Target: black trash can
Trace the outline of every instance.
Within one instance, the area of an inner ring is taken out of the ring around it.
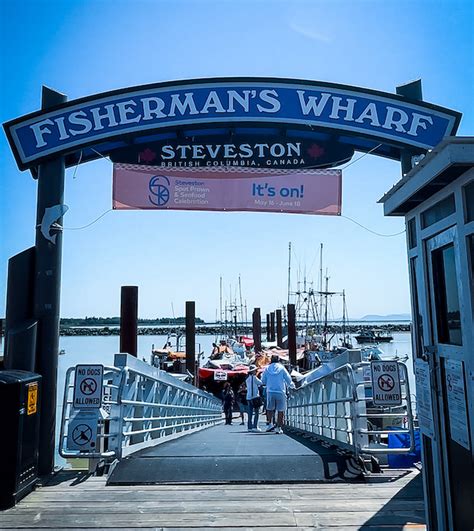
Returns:
[[[0,464],[0,510],[7,509],[13,506],[33,489],[38,479],[38,463],[39,441],[41,376],[35,373],[18,370],[10,370],[8,371],[0,371],[0,403],[1,407]]]

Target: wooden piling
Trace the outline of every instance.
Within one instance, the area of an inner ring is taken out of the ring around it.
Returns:
[[[291,368],[295,367],[297,362],[296,357],[296,319],[295,304],[288,304],[287,308],[288,308],[288,340],[289,358]]]
[[[252,321],[253,323],[253,332],[254,348],[255,352],[260,352],[262,348],[261,345],[261,312],[260,308],[254,308]]]
[[[129,354],[137,357],[137,340],[138,318],[138,286],[121,286],[121,303],[120,326],[120,352]]]
[[[186,312],[185,316],[186,324],[186,370],[190,372],[195,379],[196,364],[195,341],[195,301],[186,301]]]
[[[276,338],[275,331],[275,312],[271,312],[270,315],[270,341],[274,342]]]
[[[270,314],[266,314],[266,340],[268,341],[272,340],[270,338]]]
[[[282,310],[277,308],[276,313],[276,339],[278,347],[282,348],[283,346],[283,339],[282,318]]]

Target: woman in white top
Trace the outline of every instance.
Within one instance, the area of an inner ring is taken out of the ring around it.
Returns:
[[[248,409],[248,431],[261,431],[258,427],[259,410],[262,404],[262,400],[260,396],[259,389],[262,385],[262,381],[256,377],[257,366],[251,365],[249,368],[248,376],[246,380]]]

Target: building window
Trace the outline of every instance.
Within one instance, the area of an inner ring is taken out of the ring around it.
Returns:
[[[465,221],[466,223],[474,221],[474,179],[464,187],[464,194],[465,216]]]
[[[423,353],[423,323],[420,311],[417,276],[416,267],[417,269],[417,257],[413,257],[410,261],[410,270],[412,291],[411,295],[412,301],[412,318],[416,352],[414,357],[421,357]]]
[[[421,225],[423,229],[424,229],[441,220],[447,217],[455,212],[455,204],[454,195],[450,195],[426,210],[421,214]]]
[[[407,224],[408,242],[409,249],[414,249],[417,245],[416,223],[415,218],[413,218],[409,220]]]
[[[435,305],[438,336],[438,343],[457,345],[462,345],[461,317],[457,283],[457,276],[453,243],[432,252],[435,298]]]

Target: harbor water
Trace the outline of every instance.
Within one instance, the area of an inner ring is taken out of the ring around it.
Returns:
[[[58,377],[56,442],[59,440],[59,432],[66,372],[68,368],[80,364],[100,364],[113,366],[114,356],[119,351],[119,336],[60,336],[60,349],[65,354],[59,356]],[[406,363],[408,369],[410,389],[413,402],[415,398],[415,380],[413,372],[412,359],[411,336],[410,332],[392,332],[393,341],[379,346],[384,353],[384,357],[390,358],[398,355],[400,357],[408,356]],[[168,339],[167,335],[138,335],[138,357],[149,362],[153,344],[157,348],[162,348]],[[212,343],[217,339],[212,335],[196,335],[196,353],[202,352],[201,365],[206,361],[212,350]],[[64,461],[56,450],[56,465],[63,465]],[[358,343],[353,340],[354,348]],[[172,348],[176,347],[172,343]]]

